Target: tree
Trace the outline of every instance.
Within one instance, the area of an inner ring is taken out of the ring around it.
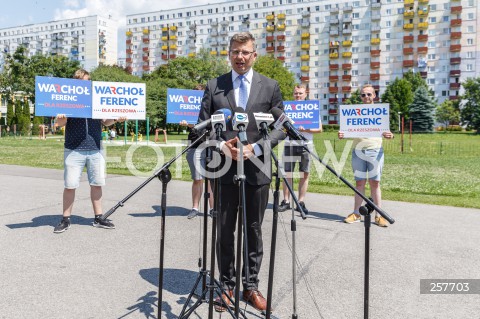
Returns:
[[[432,132],[434,125],[434,116],[435,104],[429,94],[426,88],[422,86],[420,86],[415,93],[414,100],[409,109],[409,114],[412,121],[412,132]]]
[[[462,85],[465,91],[461,98],[462,98],[461,115],[461,121],[468,126],[476,130],[477,134],[480,134],[480,78],[474,78],[476,79],[468,78]]]
[[[460,119],[460,112],[454,105],[453,101],[447,100],[444,101],[444,102],[437,106],[435,113],[435,117],[437,121],[444,124],[445,126],[445,133],[447,132],[447,128],[450,123],[453,122],[458,122]]]
[[[145,82],[140,78],[130,74],[127,69],[114,65],[115,66],[101,65],[94,69],[90,72],[90,76],[93,81],[102,81],[115,82],[136,83],[140,83]]]
[[[410,116],[408,112],[409,110],[409,105],[413,102],[414,98],[412,88],[412,84],[408,80],[396,78],[393,82],[388,85],[385,92],[382,96],[381,99],[383,103],[389,103],[390,107],[390,128],[394,130],[399,127],[398,117],[396,116],[400,111],[407,121]]]
[[[361,104],[363,103],[361,99],[361,94],[359,89],[358,89],[352,93],[350,97],[346,100],[344,104],[350,104],[348,105],[355,104]]]
[[[14,110],[14,104],[12,99],[8,99],[7,105],[6,124],[6,125],[10,126],[16,123],[16,120]]]
[[[433,91],[429,88],[427,83],[421,76],[419,72],[414,72],[410,70],[403,74],[403,78],[408,81],[411,85],[412,89],[412,92],[416,92],[418,88],[423,87],[428,91],[429,95],[433,97],[434,95],[434,91]]]
[[[295,77],[293,73],[286,68],[283,64],[283,62],[269,55],[257,57],[253,69],[259,73],[275,80],[279,83],[280,90],[282,94],[283,100],[292,100],[295,83]]]

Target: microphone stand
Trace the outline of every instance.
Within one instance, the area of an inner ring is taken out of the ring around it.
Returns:
[[[374,210],[378,213],[384,218],[391,224],[392,224],[396,221],[391,217],[384,211],[374,203],[372,199],[367,197],[359,191],[343,177],[327,164],[322,161],[318,156],[310,151],[307,146],[303,144],[303,148],[313,157],[327,168],[331,172],[336,176],[346,185],[350,188],[367,203],[360,208],[360,213],[365,216],[364,224],[365,232],[365,259],[364,282],[364,318],[368,319],[369,295],[369,266],[370,234],[371,218],[371,214]]]
[[[279,190],[280,186],[279,169],[280,166],[276,155],[270,147],[270,153],[274,161],[277,172],[273,174],[275,177],[275,187],[273,205],[272,239],[271,244],[270,259],[267,294],[267,302],[266,319],[270,319],[271,315],[272,294],[273,290],[273,282],[275,262],[276,240],[278,220]],[[306,220],[306,216],[292,188],[284,174],[280,172],[281,176],[292,197],[292,199],[299,209],[302,219]],[[292,249],[293,257],[293,270],[292,270],[294,278],[293,282],[294,288],[294,312],[295,310],[296,299],[295,288],[296,283],[295,276],[295,248]],[[269,137],[266,124],[264,127],[262,122],[260,131],[263,137],[264,141],[269,141]],[[292,218],[291,230],[292,228],[292,246],[295,247],[295,241],[296,221]],[[293,318],[296,318],[296,315],[292,315]]]
[[[160,252],[159,271],[158,300],[158,309],[157,318],[160,318],[163,298],[162,294],[163,288],[164,258],[165,236],[166,205],[167,194],[166,193],[168,183],[171,179],[171,174],[169,169],[170,165],[176,161],[180,157],[191,148],[203,139],[209,134],[209,130],[206,130],[201,136],[188,146],[184,148],[182,152],[166,163],[153,175],[146,180],[139,186],[113,207],[106,213],[101,216],[101,220],[105,220],[120,207],[123,207],[125,202],[133,196],[155,178],[159,178],[162,182],[162,187],[161,208],[162,212],[161,217]]]

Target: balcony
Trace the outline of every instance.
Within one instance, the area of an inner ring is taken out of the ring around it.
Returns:
[[[461,86],[461,83],[450,83],[449,85],[449,89],[452,90],[459,90]]]
[[[337,104],[338,103],[338,99],[336,98],[329,98],[329,104]]]
[[[351,88],[352,90],[351,86],[342,86],[342,93],[351,93]]]
[[[342,34],[345,35],[351,35],[352,33],[352,29],[350,28],[345,28],[342,30]]]
[[[144,35],[148,35],[150,33],[149,29],[145,28],[147,29],[143,29],[142,32]]]
[[[381,3],[379,2],[375,3],[372,3],[371,5],[371,9],[375,10],[379,10],[381,7]]]
[[[419,72],[421,77],[425,79],[426,78],[427,78],[428,73],[426,71],[423,71]]]
[[[281,61],[285,61],[285,56],[278,56],[277,59]]]
[[[304,50],[309,50],[310,48],[310,44],[301,44],[301,49]]]
[[[410,36],[404,36],[403,38],[403,42],[406,43],[412,43],[414,40],[414,36],[412,35],[408,35]]]
[[[342,75],[342,81],[345,82],[349,82],[351,81],[351,77],[353,76],[349,75]]]
[[[299,79],[301,79],[301,82],[309,82],[309,76],[303,76]]]
[[[150,42],[149,38],[142,38],[142,42],[146,44],[148,44]]]
[[[348,99],[348,98],[345,97],[341,99],[341,101],[342,103],[346,103]]]
[[[343,11],[346,12],[351,12],[353,11],[353,7],[351,6],[346,5],[343,7]]]
[[[452,27],[458,27],[462,25],[462,19],[452,19],[450,25]]]
[[[429,0],[419,0],[417,1],[421,4],[428,4],[429,2]]]
[[[381,20],[381,15],[379,14],[372,14],[371,19],[373,21],[377,21]]]
[[[414,60],[404,60],[403,63],[403,67],[413,67],[414,65]]]
[[[285,31],[286,27],[286,25],[284,24],[281,24],[277,25],[277,30],[280,31]]]
[[[141,49],[143,50],[141,51],[145,52],[149,52],[149,48],[147,47],[145,47]]]
[[[332,41],[329,43],[329,47],[332,48],[338,48],[339,46],[339,42],[337,41]]]
[[[149,57],[147,56],[143,56],[142,59],[144,62],[148,62],[149,61]]]
[[[266,30],[268,32],[274,32],[275,30],[275,26],[273,25],[267,25]]]
[[[301,66],[301,71],[304,72],[309,72],[310,68],[311,67],[304,65],[306,66]]]
[[[403,48],[403,54],[405,55],[409,55],[413,54],[413,50],[415,49],[411,48]]]
[[[374,73],[370,74],[370,80],[372,81],[376,81],[380,80],[380,74],[378,73]]]
[[[345,25],[347,23],[352,23],[352,18],[350,17],[345,17],[342,19],[342,23]]]
[[[275,38],[275,36],[271,35],[272,36],[267,36],[266,39],[267,42],[273,42]]]
[[[462,32],[451,32],[450,37],[452,39],[461,39],[462,35]]]
[[[381,53],[381,50],[371,50],[370,53],[371,53],[371,57],[379,57]]]
[[[454,57],[450,58],[450,65],[454,65],[461,64],[461,57]]]
[[[338,110],[336,109],[329,109],[328,112],[329,115],[336,115],[338,114]]]
[[[338,14],[339,12],[339,8],[337,7],[333,7],[331,8],[330,9],[330,14]]]
[[[306,33],[302,33],[301,36],[302,39],[309,39],[310,37],[310,33],[308,32],[304,32]]]
[[[267,21],[271,21],[270,22],[275,20],[275,16],[272,14],[268,15],[267,14],[266,19]]]
[[[429,22],[421,22],[419,23],[418,24],[418,29],[420,30],[424,30],[428,29],[429,24],[427,23]]]
[[[346,64],[342,64],[342,69],[345,70],[351,70],[352,66],[352,64],[350,63],[344,63]]]
[[[381,27],[379,26],[372,26],[371,29],[371,33],[379,33],[381,31]]]
[[[132,40],[131,39],[127,39],[126,41],[126,45],[131,45],[132,44]]]
[[[228,51],[226,50],[221,50],[220,53],[220,55],[225,56],[229,55],[228,54]]]
[[[454,45],[450,45],[450,52],[460,52],[462,47],[461,44],[452,44]]]
[[[266,52],[269,53],[273,53],[275,51],[275,47],[273,46],[267,46],[266,48]]]
[[[147,65],[143,65],[142,69],[145,71],[149,71],[149,66]]]
[[[168,27],[162,27],[162,32],[168,32]]]
[[[371,62],[370,64],[370,68],[372,69],[376,69],[380,68],[380,62]]]
[[[170,31],[175,31],[173,32],[177,31],[177,26],[170,26],[169,30],[170,28]]]
[[[188,57],[191,57],[192,58],[196,56],[196,53],[194,52],[190,52],[189,54],[188,52]]]
[[[170,45],[169,49],[170,47],[170,50],[177,50],[177,45],[175,44],[171,44],[173,45]]]
[[[162,60],[168,60],[168,55],[166,54],[162,54],[161,56]]]
[[[330,125],[334,125],[338,124],[338,121],[336,120],[329,120],[328,123]]]
[[[277,52],[285,52],[285,46],[277,46]]]
[[[342,57],[345,58],[351,58],[352,56],[352,52],[342,52]]]
[[[211,52],[210,50],[210,55],[215,56],[217,56],[218,52],[214,50],[212,50]]]
[[[451,9],[451,14],[461,14],[462,12],[462,6],[452,6]]]
[[[285,35],[277,35],[277,41],[285,41],[286,37]]]
[[[126,58],[126,62],[128,63],[132,63],[133,59],[132,61],[132,58]]]
[[[380,43],[380,38],[372,38],[370,42],[371,42],[372,45],[379,45]]]
[[[342,41],[342,46],[345,47],[351,47],[352,45],[352,41],[350,40],[344,40],[346,41]]]
[[[331,26],[332,25],[338,25],[339,23],[339,19],[334,18],[336,19],[330,19],[329,21]]]
[[[337,87],[329,87],[329,93],[334,94],[339,92],[339,88]]]
[[[176,54],[170,54],[169,57],[171,59],[175,59],[176,58]]]
[[[404,0],[404,6],[413,6],[414,2],[414,0]]]
[[[339,64],[330,64],[329,66],[329,70],[332,71],[338,70],[339,68]]]
[[[305,10],[303,11],[302,12],[302,17],[307,18],[305,17],[310,17],[310,13],[311,14],[309,10]]]
[[[339,76],[337,75],[330,75],[329,78],[329,82],[338,82],[339,78]]]
[[[126,54],[129,55],[133,54],[133,50],[131,49],[126,49]]]
[[[309,61],[310,59],[310,55],[306,54],[304,55],[302,55],[301,58],[302,61]]]
[[[412,23],[406,23],[408,24],[404,24],[403,29],[409,31],[413,30],[414,28],[414,24]]]
[[[329,56],[330,59],[338,59],[339,56],[338,53],[330,53]]]
[[[451,70],[450,72],[450,76],[453,77],[460,77],[461,75],[461,70]]]
[[[418,54],[427,54],[428,52],[428,47],[424,46],[425,47],[418,47],[417,50]]]
[[[329,35],[332,36],[338,36],[339,34],[339,30],[337,29],[332,29],[329,31]]]
[[[131,37],[133,35],[132,31],[126,31],[126,35],[127,37]]]
[[[412,10],[408,10],[403,13],[404,18],[413,18],[415,14],[416,13]]]
[[[213,40],[210,44],[210,45],[215,47],[219,45],[219,42],[215,40]]]
[[[417,12],[418,12],[419,17],[427,17],[429,14],[429,8],[427,7],[422,7],[424,8],[419,7]]]
[[[168,41],[168,36],[162,36],[161,39],[163,41]]]
[[[458,100],[459,98],[459,96],[457,95],[452,95],[454,96],[449,96],[449,100]]]
[[[277,19],[280,20],[285,20],[286,18],[286,14],[282,13],[280,13],[277,15]]]

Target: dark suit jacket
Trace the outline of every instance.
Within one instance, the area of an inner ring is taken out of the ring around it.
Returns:
[[[244,161],[244,171],[247,183],[251,185],[262,185],[269,184],[271,180],[271,161],[269,148],[265,146],[261,135],[256,125],[253,113],[261,112],[270,113],[270,110],[275,107],[283,110],[283,102],[278,82],[253,71],[253,75],[249,97],[247,104],[247,112],[249,121],[246,131],[249,144],[257,143],[264,149],[264,154],[257,159],[263,162],[267,161],[268,170],[257,165],[250,160]],[[209,81],[206,87],[201,106],[199,117],[199,122],[205,121],[216,111],[223,108],[230,108],[233,114],[237,106],[235,100],[232,78],[232,73],[230,72],[215,79]],[[227,173],[221,177],[221,182],[230,184],[233,183],[233,177],[237,171],[237,162],[233,161],[231,166]],[[279,141],[285,139],[285,134],[281,131],[275,130],[270,133],[271,144],[271,148],[275,147]],[[237,136],[238,132],[233,130],[231,122],[221,136],[224,141],[229,140]]]

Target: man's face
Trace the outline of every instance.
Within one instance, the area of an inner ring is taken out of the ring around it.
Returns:
[[[298,101],[302,101],[306,99],[306,90],[305,88],[301,88],[295,87],[294,90],[294,99]]]
[[[375,92],[373,88],[374,87],[366,87],[361,90],[361,99],[364,104],[370,104],[374,103],[374,99],[376,96]]]
[[[230,51],[229,55],[231,64],[233,70],[239,74],[242,75],[248,72],[252,66],[256,59],[257,54],[254,50],[253,41],[248,41],[244,43],[237,42],[233,42]]]

